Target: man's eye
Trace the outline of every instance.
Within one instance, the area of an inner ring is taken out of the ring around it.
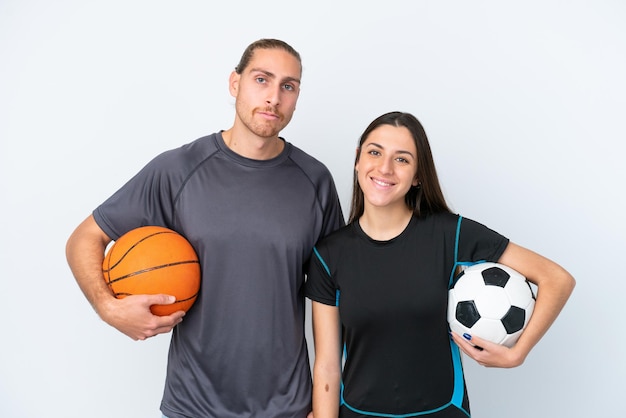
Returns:
[[[295,89],[292,85],[288,84],[286,84],[282,87],[286,90],[289,91],[294,91]]]
[[[256,81],[260,83],[265,83],[265,81],[266,81],[264,77],[258,77],[257,76]]]

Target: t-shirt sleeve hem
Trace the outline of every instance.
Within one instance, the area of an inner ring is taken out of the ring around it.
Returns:
[[[318,302],[323,304],[325,305],[336,306],[336,299],[330,299],[316,295],[306,294],[306,297],[312,301]]]

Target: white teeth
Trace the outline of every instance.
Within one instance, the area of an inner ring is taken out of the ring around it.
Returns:
[[[391,183],[383,182],[383,181],[375,179],[372,178],[372,181],[382,186],[390,186],[393,184]]]

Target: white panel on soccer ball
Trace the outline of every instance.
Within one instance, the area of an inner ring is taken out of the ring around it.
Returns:
[[[471,334],[471,330],[466,327],[459,322],[457,321],[453,321],[449,323],[450,327],[450,330],[456,333],[461,336],[466,333]]]
[[[507,283],[505,289],[509,298],[511,302],[511,305],[520,307],[525,308],[533,298],[531,290],[527,283],[525,278],[520,277],[516,276],[512,276]]]
[[[507,335],[501,343],[502,344],[510,348],[511,347],[515,344],[521,335],[523,331],[518,331],[518,332],[511,334]]]
[[[525,322],[527,325],[528,321],[532,315],[533,311],[534,311],[535,303],[536,302],[534,298],[531,298],[529,301],[528,305],[525,307],[524,308],[526,311],[526,320]]]
[[[510,307],[509,299],[503,288],[496,286],[487,286],[483,285],[478,296],[474,300],[479,313],[480,313],[481,318],[485,318],[499,320],[506,314]]]
[[[507,335],[507,333],[504,327],[499,319],[490,319],[482,317],[471,329],[469,333],[474,336],[474,335],[487,340],[500,344],[504,340]]]
[[[472,276],[463,276],[463,279],[458,281],[455,285],[453,290],[455,294],[458,301],[473,300],[476,294],[480,293],[485,286],[483,280],[477,274]]]

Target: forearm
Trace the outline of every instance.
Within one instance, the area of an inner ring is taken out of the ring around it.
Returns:
[[[575,280],[566,270],[556,263],[538,254],[517,245],[510,243],[501,258],[500,262],[513,268],[521,273],[531,282],[537,286],[537,297],[533,313],[527,326],[512,350],[516,362],[521,364],[532,349],[544,335],[558,316],[572,292],[575,285]]]
[[[99,227],[91,215],[75,230],[68,240],[66,248],[67,261],[80,288],[101,319],[133,339],[142,340],[158,334],[170,332],[174,326],[181,322],[185,312],[179,311],[166,316],[156,316],[151,313],[150,306],[174,303],[175,297],[167,294],[134,295],[117,300],[106,284],[102,272],[102,264],[106,247],[111,240]]]
[[[90,217],[83,222],[72,234],[67,242],[66,249],[66,258],[73,275],[76,281],[86,298],[98,314],[101,315],[101,306],[113,297],[112,293],[104,281],[102,271],[102,262],[104,258],[104,251],[109,241],[108,237],[97,228],[94,219]]]
[[[341,373],[341,345],[339,311],[337,307],[322,304],[314,301],[312,305],[315,348],[315,361],[313,369],[313,410],[314,418],[337,418],[339,409]]]
[[[340,396],[340,386],[341,374],[339,370],[334,371],[326,369],[322,366],[317,364],[314,366],[313,381],[313,408],[314,418],[335,418],[338,416]]]
[[[552,271],[549,272],[550,280],[545,280],[538,286],[536,302],[534,310],[528,325],[520,337],[514,348],[524,359],[532,349],[546,333],[558,316],[569,298],[575,286],[575,281],[571,275],[559,266],[554,265]]]

